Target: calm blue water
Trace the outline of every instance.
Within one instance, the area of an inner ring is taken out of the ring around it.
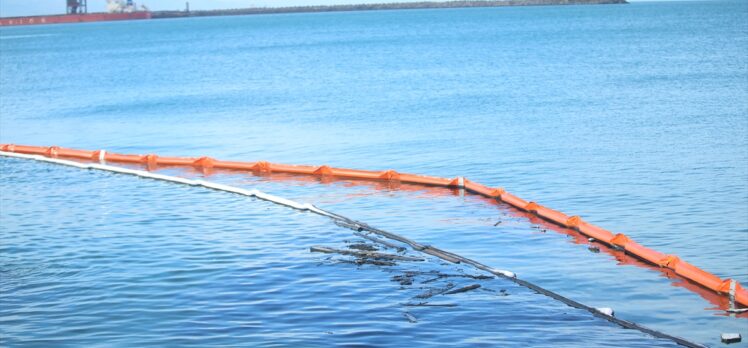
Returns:
[[[582,6],[275,15],[5,28],[0,29],[0,142],[133,152],[328,165],[372,169],[388,169],[450,177],[463,175],[629,235],[646,246],[677,255],[722,277],[732,277],[748,285],[748,20],[748,2],[646,2],[622,6]],[[228,195],[91,172],[0,158],[2,186],[0,200],[0,335],[3,345],[235,345],[255,346],[398,345],[412,341],[421,345],[605,346],[653,346],[669,344],[611,325],[501,280],[485,281],[483,288],[508,291],[509,297],[483,291],[440,298],[458,307],[409,308],[401,305],[433,283],[402,286],[390,277],[415,268],[459,272],[455,267],[434,262],[393,267],[357,266],[307,251],[314,244],[343,247],[355,237],[322,218]],[[656,271],[622,264],[612,254],[588,252],[586,245],[476,197],[461,197],[445,190],[411,190],[342,181],[323,184],[287,177],[254,177],[237,173],[218,173],[209,179],[262,190],[315,204],[389,230],[460,253],[496,267],[513,270],[526,279],[590,305],[615,308],[619,317],[715,346],[722,331],[748,333],[747,320],[725,316],[709,302]],[[174,175],[195,176],[200,173],[164,170]],[[412,313],[419,321],[411,324],[402,312]]]

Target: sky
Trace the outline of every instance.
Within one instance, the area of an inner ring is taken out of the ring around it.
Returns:
[[[398,2],[420,1],[422,0],[134,0],[138,5],[143,4],[152,10],[184,10],[185,2],[189,1],[191,10],[209,9],[238,8],[265,6],[270,7],[306,5],[323,5],[338,4]],[[0,0],[0,17],[52,14],[65,13],[66,0]],[[106,12],[106,0],[88,0],[88,12]]]

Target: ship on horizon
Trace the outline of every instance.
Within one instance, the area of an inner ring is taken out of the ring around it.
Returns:
[[[107,12],[88,13],[87,6],[87,0],[66,0],[66,14],[52,15],[29,16],[9,17],[0,17],[0,26],[9,26],[30,25],[49,24],[72,23],[107,21],[151,19],[151,12],[145,5],[137,6],[133,0],[107,0]]]

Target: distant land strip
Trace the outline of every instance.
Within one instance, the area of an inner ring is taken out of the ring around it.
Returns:
[[[583,5],[606,4],[627,4],[627,0],[518,0],[496,1],[488,0],[484,1],[435,1],[365,4],[333,5],[278,7],[261,7],[215,10],[177,11],[152,11],[152,18],[169,18],[215,16],[249,15],[292,13],[360,11],[420,9],[463,8],[486,7],[525,6],[560,5]]]

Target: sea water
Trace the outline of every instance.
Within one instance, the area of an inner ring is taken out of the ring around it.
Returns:
[[[1,28],[0,33],[0,142],[215,158],[403,171],[447,177],[464,176],[627,235],[644,245],[679,257],[721,277],[748,282],[748,4],[742,1],[632,3],[628,5],[486,8],[237,16]],[[0,334],[3,345],[151,345],[282,346],[373,345],[648,346],[669,344],[613,325],[507,282],[488,280],[482,290],[438,299],[457,307],[412,308],[403,305],[434,284],[422,278],[407,286],[390,280],[403,272],[435,268],[447,273],[472,270],[433,261],[389,267],[348,264],[344,259],[309,253],[311,244],[343,248],[356,236],[324,219],[221,193],[0,158]],[[613,307],[619,317],[703,343],[718,345],[720,332],[748,332],[747,319],[731,317],[677,279],[614,254],[590,252],[583,242],[501,205],[458,192],[347,181],[317,182],[295,177],[255,177],[239,173],[213,173],[208,179],[265,191],[314,204],[518,274],[523,278],[594,307]],[[200,177],[203,173],[170,169],[171,174]]]

